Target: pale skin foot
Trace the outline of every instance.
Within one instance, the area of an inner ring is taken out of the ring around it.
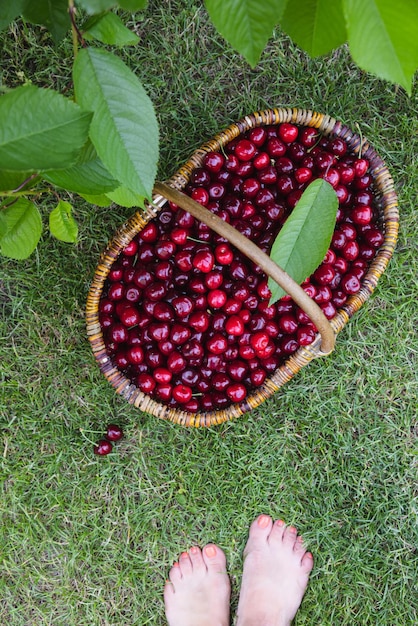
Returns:
[[[302,540],[293,526],[286,526],[282,520],[274,522],[268,515],[261,515],[251,525],[247,544],[244,551],[244,568],[237,614],[237,626],[289,626],[293,619],[301,603],[313,565],[312,553],[306,551]]]
[[[169,579],[166,583],[164,590],[165,611],[169,626],[229,626],[230,581],[226,571],[226,558],[222,550],[214,544],[209,544],[201,550],[195,546],[180,555],[178,562],[174,563],[169,573]]]

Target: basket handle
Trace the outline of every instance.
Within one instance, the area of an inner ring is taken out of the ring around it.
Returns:
[[[156,182],[154,186],[154,192],[162,196],[188,212],[200,221],[204,223],[217,233],[226,238],[237,248],[260,267],[263,271],[280,285],[304,311],[314,323],[321,337],[320,355],[329,355],[334,349],[336,336],[332,327],[321,309],[291,277],[264,252],[254,243],[229,224],[180,191],[160,182]]]

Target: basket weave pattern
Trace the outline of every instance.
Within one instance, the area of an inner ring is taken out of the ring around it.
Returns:
[[[102,254],[95,272],[87,300],[86,311],[87,333],[96,360],[101,371],[116,391],[129,402],[143,411],[184,426],[212,426],[237,417],[258,406],[276,392],[296,374],[299,370],[321,354],[320,349],[321,338],[319,334],[311,345],[300,348],[264,382],[262,386],[251,392],[242,404],[234,404],[222,410],[194,413],[172,408],[158,402],[142,392],[120,371],[113,364],[107,354],[99,319],[99,305],[104,285],[110,269],[122,250],[158,213],[167,200],[159,194],[154,194],[152,204],[137,212],[119,229]],[[384,227],[385,239],[361,283],[361,290],[350,298],[330,322],[336,335],[342,330],[352,316],[372,294],[392,255],[396,244],[399,224],[398,203],[392,178],[385,164],[372,147],[346,126],[329,116],[308,110],[293,108],[279,108],[254,113],[231,125],[199,148],[168,182],[171,187],[181,190],[186,186],[194,169],[201,166],[204,156],[211,151],[218,151],[230,141],[253,127],[278,124],[285,122],[314,127],[323,134],[344,139],[350,150],[368,159],[376,193],[376,201]]]

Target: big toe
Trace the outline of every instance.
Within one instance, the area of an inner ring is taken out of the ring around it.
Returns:
[[[207,568],[209,573],[226,573],[226,557],[224,552],[219,547],[214,544],[207,544],[204,548],[202,552],[202,557],[205,564]]]

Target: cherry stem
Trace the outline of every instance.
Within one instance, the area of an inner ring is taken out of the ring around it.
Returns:
[[[254,243],[229,224],[180,191],[160,182],[156,182],[153,191],[179,206],[222,236],[226,238],[282,287],[305,312],[313,322],[321,336],[321,355],[327,355],[333,351],[335,344],[335,332],[321,309],[291,277]]]
[[[76,13],[76,9],[74,4],[74,0],[68,0],[68,11],[71,23],[73,46],[74,59],[76,58],[78,51],[78,47],[79,43],[82,47],[86,47],[86,44],[80,31],[76,23],[76,18],[75,20]]]
[[[38,176],[38,173],[35,172],[28,177],[15,189],[14,189],[12,193],[16,193],[22,190],[24,187]]]

